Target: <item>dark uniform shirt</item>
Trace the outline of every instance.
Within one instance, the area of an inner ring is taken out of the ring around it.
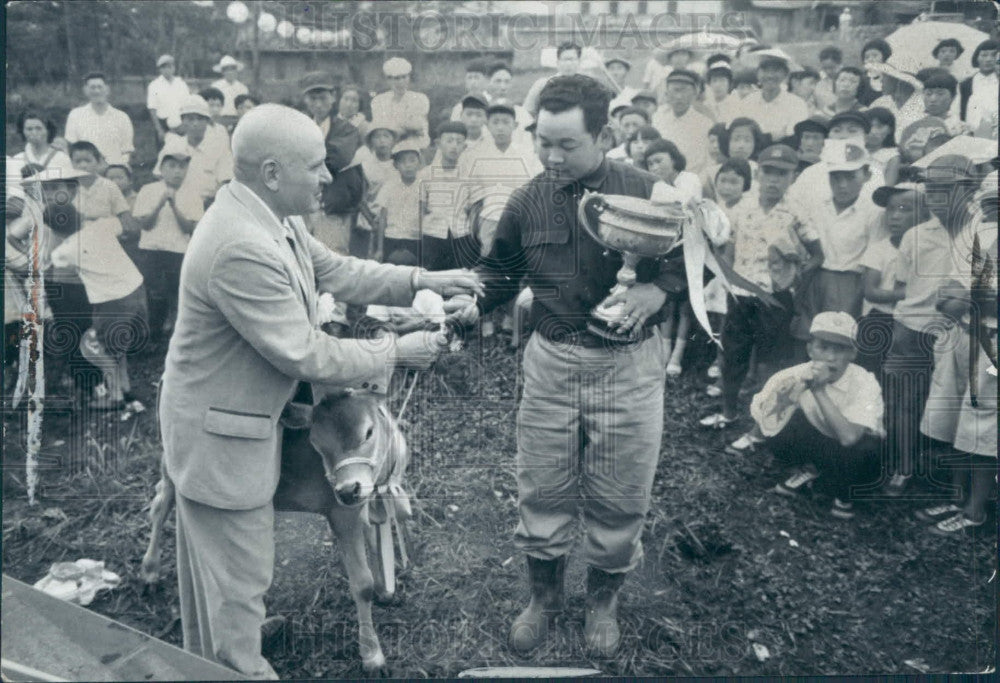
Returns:
[[[593,239],[578,222],[578,206],[585,189],[609,195],[626,195],[649,198],[657,177],[627,164],[605,159],[591,175],[578,181],[554,180],[546,174],[538,175],[513,193],[500,218],[492,251],[476,269],[485,283],[486,292],[477,304],[483,314],[513,298],[524,285],[531,287],[534,297],[528,327],[554,340],[566,334],[585,330],[592,309],[606,298],[617,281],[616,275],[623,263],[621,253],[606,249]],[[636,269],[638,282],[653,282],[666,292],[681,291],[686,285],[682,261],[679,268],[653,259],[641,259]],[[647,328],[663,319],[659,311],[646,321]]]

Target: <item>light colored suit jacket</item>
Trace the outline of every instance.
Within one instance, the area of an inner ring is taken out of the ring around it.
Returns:
[[[181,270],[178,316],[166,359],[159,404],[165,468],[179,492],[187,498],[223,509],[251,509],[266,504],[274,495],[280,472],[280,430],[277,420],[299,381],[356,386],[383,381],[394,360],[391,345],[384,342],[332,338],[317,328],[317,289],[348,303],[380,303],[405,307],[412,302],[411,269],[336,255],[307,233],[301,218],[290,219],[296,249],[288,245],[286,229],[251,190],[235,180],[220,189],[213,204],[194,230]]]

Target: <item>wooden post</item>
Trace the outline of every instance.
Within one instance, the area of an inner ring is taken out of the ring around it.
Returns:
[[[253,33],[251,61],[252,67],[252,91],[259,94],[260,92],[260,58],[259,54],[260,40],[260,30],[259,21],[261,13],[261,2],[253,2],[253,22],[252,29]]]
[[[73,32],[73,23],[70,17],[70,8],[71,2],[66,1],[62,2],[63,8],[64,29],[66,34],[67,55],[68,67],[68,83],[75,84],[78,80],[79,73],[77,69],[76,52],[76,47]]]

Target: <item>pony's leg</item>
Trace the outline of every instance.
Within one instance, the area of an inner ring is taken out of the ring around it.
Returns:
[[[364,525],[360,518],[358,509],[333,508],[328,516],[328,520],[341,548],[345,568],[348,576],[351,593],[356,605],[359,630],[359,647],[365,672],[372,672],[385,668],[386,662],[372,619],[372,605],[374,594],[374,580],[367,561],[365,542]]]
[[[175,492],[174,487],[164,468],[161,465],[161,477],[156,486],[156,493],[151,503],[149,515],[151,526],[149,543],[143,558],[141,566],[141,578],[147,584],[152,584],[158,581],[160,573],[162,533],[165,521],[174,503]]]

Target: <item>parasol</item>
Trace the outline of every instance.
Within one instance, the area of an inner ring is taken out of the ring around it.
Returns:
[[[951,73],[960,80],[966,78],[976,70],[971,63],[971,57],[978,44],[989,38],[988,34],[961,23],[924,21],[909,24],[898,29],[885,38],[893,51],[888,63],[906,72],[915,73],[924,68],[938,66],[938,62],[931,53],[939,41],[948,38],[958,39],[965,51],[955,60]]]
[[[965,157],[975,164],[980,165],[990,161],[998,156],[997,147],[997,140],[967,136],[957,136],[927,154],[912,164],[914,167],[926,169],[935,159],[947,155],[959,155]]]

